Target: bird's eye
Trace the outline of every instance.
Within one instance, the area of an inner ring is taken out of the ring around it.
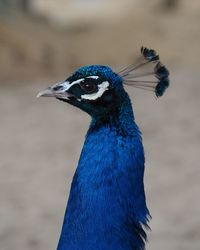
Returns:
[[[85,79],[84,81],[80,83],[80,85],[81,89],[88,93],[92,93],[96,92],[98,88],[97,89],[97,85],[94,79]]]

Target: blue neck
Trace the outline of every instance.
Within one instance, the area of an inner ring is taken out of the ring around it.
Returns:
[[[93,119],[86,138],[77,169],[72,182],[71,190],[60,239],[57,250],[117,250],[140,250],[144,249],[144,242],[147,236],[141,225],[147,225],[149,213],[146,206],[143,182],[144,168],[144,156],[141,138],[141,134],[135,122],[129,98],[127,97],[121,108],[106,119]]]

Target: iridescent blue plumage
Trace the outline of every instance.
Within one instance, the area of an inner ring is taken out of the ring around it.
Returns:
[[[116,74],[107,66],[94,65],[83,67],[79,69],[65,81],[57,84],[40,93],[39,96],[53,96],[63,101],[78,107],[89,114],[92,119],[85,141],[77,168],[73,180],[64,220],[62,231],[57,250],[143,250],[145,247],[146,235],[145,228],[148,228],[148,222],[150,215],[146,203],[144,187],[143,181],[145,164],[141,133],[135,121],[131,103],[129,97],[124,88],[125,76],[129,75],[130,70],[138,68],[130,66],[122,70],[120,74]],[[167,79],[169,74],[165,67],[157,64],[155,68],[154,73],[159,80],[159,84]],[[142,48],[142,52],[146,61],[141,64],[144,65],[150,61],[155,63],[159,58],[154,51]],[[158,95],[162,95],[166,82],[161,89],[158,89]]]
[[[144,155],[140,131],[135,123],[130,100],[122,85],[122,79],[109,68],[104,66],[90,66],[79,69],[69,80],[72,81],[87,76],[97,75],[110,82],[112,91],[116,98],[113,102],[112,113],[96,115],[95,111],[92,115],[92,120],[84,145],[76,172],[73,181],[65,217],[61,236],[58,247],[59,250],[77,250],[81,249],[88,250],[97,249],[117,250],[115,249],[132,250],[143,249],[146,236],[143,226],[147,225],[149,214],[148,210],[146,206],[143,182],[144,168]]]
[[[61,236],[58,248],[60,250],[64,250],[68,249],[73,250],[83,249],[87,250],[98,249],[120,249],[129,250],[143,249],[144,243],[146,236],[141,224],[147,225],[149,214],[146,206],[143,182],[144,166],[144,156],[140,132],[134,121],[130,102],[127,96],[119,112],[114,114],[104,121],[93,119],[85,141],[80,160],[73,181]]]

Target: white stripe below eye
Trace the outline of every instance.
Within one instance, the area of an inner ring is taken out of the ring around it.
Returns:
[[[90,94],[85,94],[81,96],[81,99],[91,100],[95,100],[101,97],[106,90],[108,90],[109,84],[109,82],[107,81],[106,81],[102,82],[102,83],[98,85],[98,92]]]

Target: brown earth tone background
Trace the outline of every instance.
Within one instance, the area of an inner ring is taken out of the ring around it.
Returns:
[[[149,207],[153,218],[150,225],[152,230],[149,234],[148,250],[200,250],[200,168],[199,164],[200,144],[200,28],[200,2],[196,0],[186,1],[144,0],[106,1],[78,0],[74,1],[66,0],[37,0],[22,1],[0,0],[0,115],[1,119],[0,140],[0,250],[45,250],[56,249],[72,177],[75,170],[90,118],[78,109],[52,99],[35,99],[37,92],[54,82],[65,79],[75,68],[89,64],[106,64],[117,70],[135,60],[141,45],[155,48],[171,72],[171,85],[164,97],[156,100],[151,93],[131,88],[127,88],[132,100],[137,121],[142,130],[146,155],[145,185]]]

